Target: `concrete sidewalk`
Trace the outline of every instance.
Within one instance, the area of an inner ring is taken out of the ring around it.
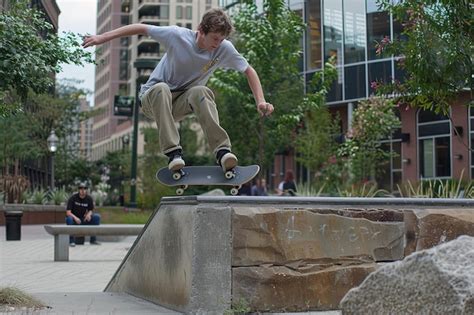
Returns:
[[[53,257],[54,253],[54,245],[53,236],[47,234],[42,225],[22,225],[22,241],[5,241],[5,226],[0,226],[0,287],[13,286],[37,297],[51,308],[40,311],[19,311],[15,313],[24,314],[167,314],[175,312],[129,295],[105,293],[103,290],[112,277],[134,241],[136,236],[128,237],[119,242],[104,242],[99,246],[86,245],[70,248],[70,262],[55,262]]]

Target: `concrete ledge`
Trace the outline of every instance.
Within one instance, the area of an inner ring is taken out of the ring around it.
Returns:
[[[231,239],[231,209],[227,207],[200,207],[164,204],[151,217],[143,232],[137,239],[105,290],[109,292],[124,292],[173,309],[182,312],[223,314],[225,310],[230,309],[231,301],[231,258],[232,254]]]

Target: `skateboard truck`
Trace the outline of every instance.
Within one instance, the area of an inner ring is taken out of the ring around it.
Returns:
[[[224,175],[226,179],[230,179],[229,180],[234,178],[236,176],[235,171],[235,170],[233,167],[232,169],[225,171]]]
[[[173,172],[172,176],[175,181],[176,179],[176,181],[181,179],[185,174],[185,172],[181,169],[178,170]]]

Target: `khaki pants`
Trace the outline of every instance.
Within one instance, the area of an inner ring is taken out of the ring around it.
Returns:
[[[192,113],[196,115],[206,137],[211,150],[214,154],[221,149],[231,149],[231,145],[230,140],[226,132],[219,124],[219,120],[217,108],[214,100],[214,96],[211,90],[204,86],[197,86],[184,91],[175,92],[171,92],[167,84],[163,83],[159,83],[150,88],[142,98],[142,110],[145,116],[155,121],[157,125],[159,135],[161,152],[165,154],[177,149],[181,149],[180,142],[180,138],[176,123],[182,120],[188,115]]]

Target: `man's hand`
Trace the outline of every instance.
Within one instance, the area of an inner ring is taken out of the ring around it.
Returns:
[[[89,210],[89,213],[88,211],[84,217],[85,222],[90,222],[91,220],[91,216],[92,214]]]
[[[80,219],[78,217],[74,216],[73,218],[76,223],[76,224],[80,225],[82,223]]]
[[[274,110],[274,109],[273,105],[264,101],[265,102],[260,102],[257,106],[257,111],[259,112],[260,116],[270,116]]]
[[[90,47],[95,45],[99,45],[107,41],[106,37],[103,35],[87,35],[83,37],[83,41],[82,46],[85,48]]]

